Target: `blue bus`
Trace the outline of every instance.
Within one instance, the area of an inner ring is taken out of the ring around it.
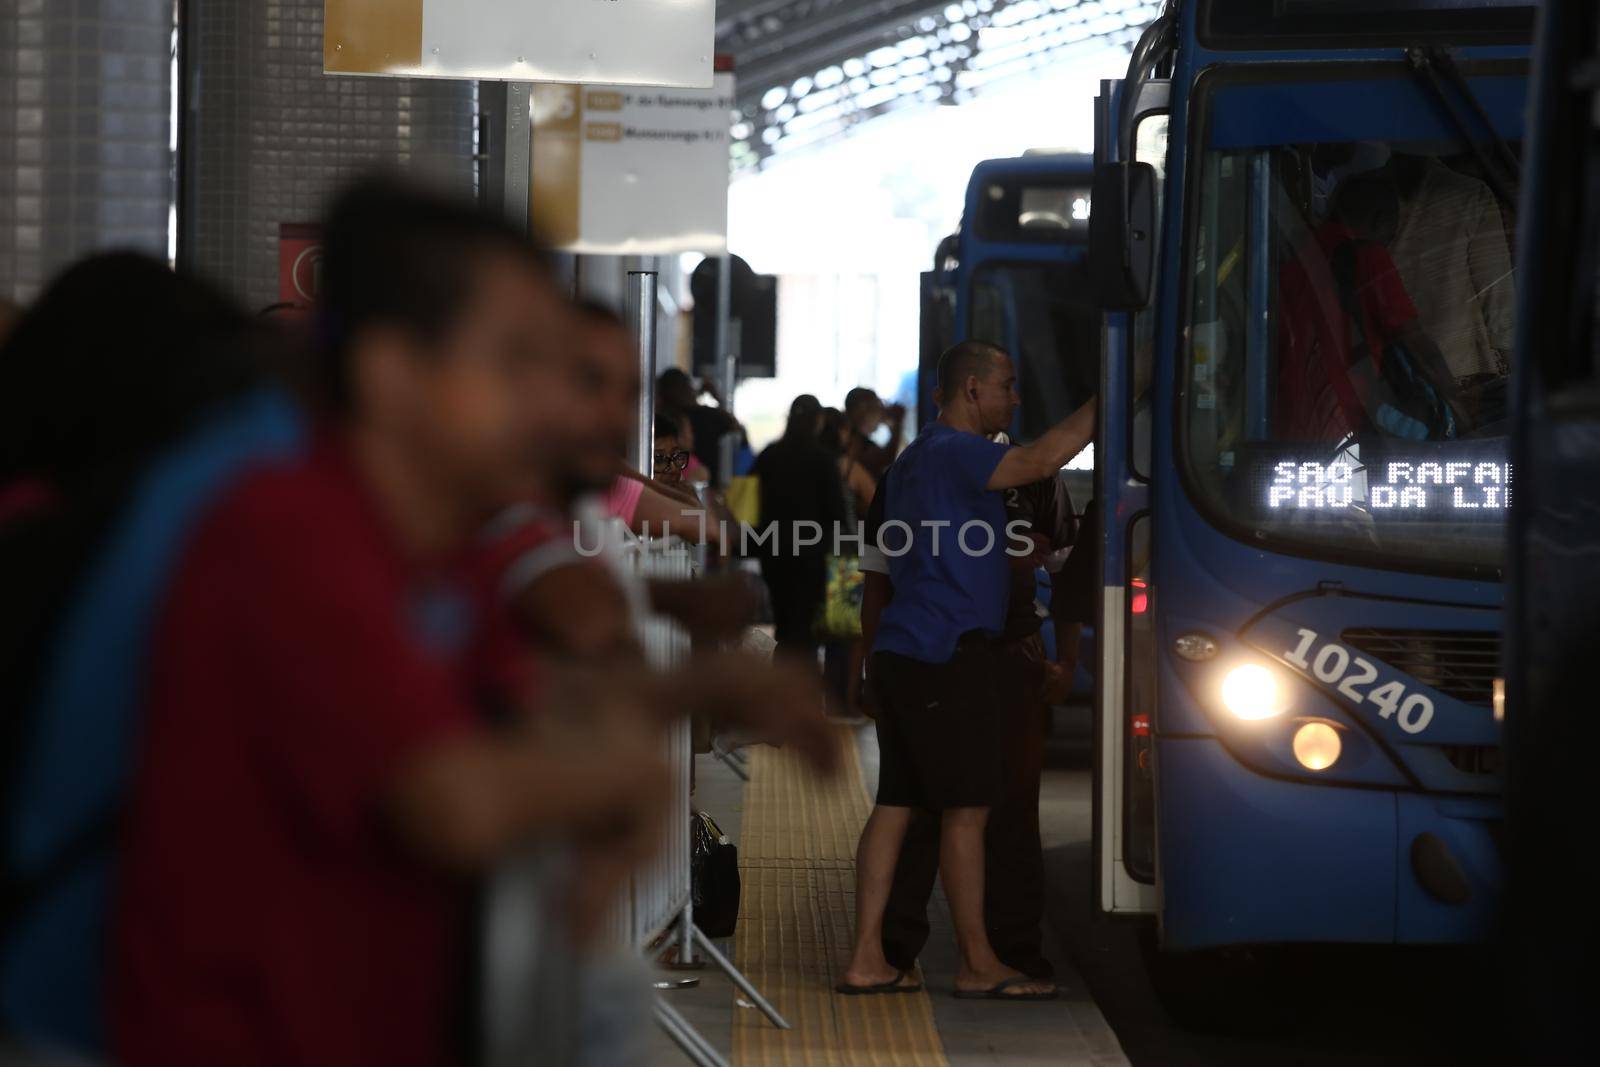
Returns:
[[[1094,300],[1087,267],[1088,223],[1094,162],[1086,154],[1042,153],[980,162],[969,179],[959,231],[939,244],[933,270],[923,276],[922,322],[918,393],[918,427],[934,419],[934,372],[939,354],[959,339],[982,339],[998,344],[1016,357],[1022,403],[1011,436],[1024,442],[1043,432],[1093,395],[1098,385],[1100,310]]]
[[[1600,376],[1600,323],[1596,319],[1600,279],[1600,7],[1591,0],[1545,0],[1541,20],[1519,241],[1520,300],[1512,454],[1522,476],[1513,510],[1508,590],[1505,729],[1508,842],[1513,861],[1508,895],[1510,986],[1525,1062],[1559,1062],[1579,1046],[1589,1006],[1586,985],[1570,978],[1592,965],[1597,939],[1593,909],[1552,906],[1552,878],[1582,894],[1595,884],[1594,860],[1588,856],[1594,805],[1588,756],[1594,751],[1593,676],[1600,654]]]
[[[1009,433],[1014,440],[1026,443],[1085,403],[1098,389],[1101,317],[1088,270],[1088,243],[1093,161],[1089,155],[1057,152],[1032,152],[1020,157],[985,160],[976,166],[966,189],[961,226],[935,252],[934,270],[923,274],[917,428],[937,416],[933,396],[938,356],[960,338],[995,342],[1015,357],[1022,403]],[[1079,515],[1094,494],[1093,449],[1087,449],[1059,474]],[[1073,700],[1086,702],[1092,686],[1094,635],[1092,626],[1082,636]],[[1040,571],[1040,600],[1048,600],[1050,576]],[[1043,633],[1048,648],[1054,649],[1054,625],[1047,620]],[[1076,734],[1084,722],[1064,723]]]
[[[1507,375],[1515,338],[1517,196],[1534,8],[1474,0],[1187,0],[1170,5],[1136,45],[1125,80],[1104,83],[1099,100],[1090,260],[1105,318],[1096,462],[1103,560],[1096,728],[1096,900],[1103,913],[1155,919],[1151,977],[1173,1015],[1197,1021],[1226,1006],[1238,960],[1292,944],[1468,944],[1488,937],[1502,893],[1500,731],[1495,699],[1500,680],[1506,516],[1514,495],[1507,451]]]

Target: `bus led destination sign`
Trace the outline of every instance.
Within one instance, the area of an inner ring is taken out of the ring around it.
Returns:
[[[1356,507],[1373,512],[1418,513],[1505,511],[1511,504],[1512,465],[1506,461],[1483,459],[1442,459],[1410,460],[1391,458],[1365,465],[1343,457],[1330,462],[1285,460],[1272,464],[1262,500],[1269,511],[1329,511]]]

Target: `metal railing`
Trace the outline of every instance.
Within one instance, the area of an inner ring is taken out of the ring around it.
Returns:
[[[726,1059],[659,993],[651,1003],[646,980],[639,980],[638,1002],[618,995],[616,978],[599,980],[610,988],[603,1004],[587,1003],[586,992],[597,984],[591,971],[604,952],[581,958],[559,922],[562,889],[571,884],[570,863],[562,850],[541,847],[502,868],[491,881],[483,907],[483,1000],[484,1062],[490,1067],[600,1063],[585,1046],[587,1035],[641,1025],[647,1013],[698,1067],[728,1067]],[[696,948],[725,972],[749,1001],[780,1028],[790,1028],[780,1014],[694,923],[690,831],[693,754],[691,725],[686,718],[671,725],[663,741],[671,778],[671,799],[662,814],[662,849],[633,876],[612,907],[603,929],[609,950],[637,960],[641,953],[675,957],[677,966],[694,966]],[[638,584],[654,580],[690,580],[696,575],[696,550],[675,539],[643,541],[616,530],[613,564],[623,579]],[[669,618],[642,612],[636,618],[637,636],[650,665],[668,671],[688,661],[690,636]],[[667,979],[654,983],[657,991],[696,984],[698,979]],[[616,1026],[596,1024],[596,1013],[616,1021]],[[616,1064],[622,1055],[613,1050],[600,1059]]]
[[[692,759],[691,728],[686,718],[673,726],[669,738],[674,794],[666,847],[652,866],[635,876],[633,889],[634,945],[650,951],[664,931],[672,934],[661,948],[667,952],[676,951],[678,966],[693,966],[697,946],[775,1026],[788,1030],[789,1023],[694,923],[689,827]],[[694,550],[675,539],[630,544],[635,575],[640,579],[689,579],[694,574]],[[640,637],[652,665],[665,670],[683,663],[689,652],[689,639],[678,625],[657,615],[640,620]],[[727,1067],[726,1060],[672,1007],[658,998],[655,1014],[659,1025],[699,1067]],[[658,982],[657,988],[672,988],[680,983]]]
[[[655,942],[692,904],[689,828],[692,760],[691,727],[686,718],[671,725],[666,737],[666,755],[671,774],[672,800],[664,816],[662,831],[665,844],[650,864],[635,874],[629,900],[631,945],[642,948]],[[634,540],[625,547],[635,580],[691,580],[695,574],[692,549],[674,539],[645,542]],[[646,614],[637,620],[638,638],[652,667],[668,671],[688,661],[691,640],[682,627],[664,616]]]

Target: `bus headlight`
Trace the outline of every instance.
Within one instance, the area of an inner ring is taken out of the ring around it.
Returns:
[[[1267,668],[1258,664],[1245,664],[1232,669],[1224,678],[1221,690],[1223,705],[1236,717],[1246,720],[1262,720],[1282,714],[1285,709],[1283,693],[1277,675]]]
[[[1342,746],[1338,731],[1328,724],[1320,722],[1311,722],[1299,727],[1293,736],[1292,748],[1297,761],[1308,770],[1321,771],[1331,767],[1339,758]]]

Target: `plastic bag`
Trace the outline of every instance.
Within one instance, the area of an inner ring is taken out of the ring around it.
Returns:
[[[736,847],[707,812],[698,812],[691,815],[691,871],[694,920],[701,931],[711,938],[726,938],[734,934],[740,905],[741,886]]]

